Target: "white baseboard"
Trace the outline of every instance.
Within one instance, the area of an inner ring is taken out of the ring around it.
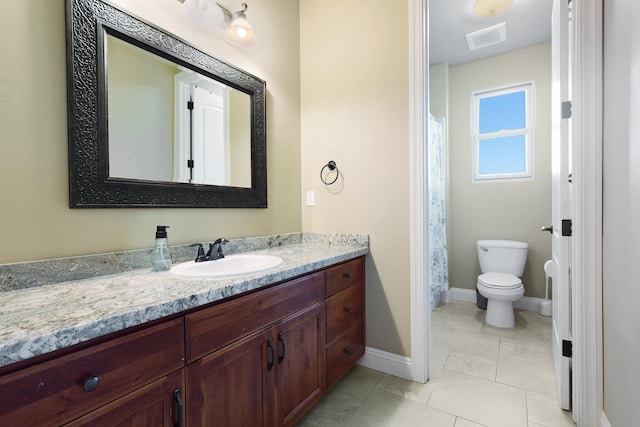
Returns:
[[[476,291],[471,289],[455,288],[456,287],[448,289],[446,297],[446,302],[457,301],[462,301],[476,303]],[[514,308],[538,312],[541,303],[544,299],[532,297],[523,297],[514,302]]]
[[[412,375],[411,358],[398,355],[370,347],[366,347],[364,356],[358,362],[359,365],[367,367],[382,372],[409,380],[413,380]],[[448,303],[452,301],[463,301],[476,303],[476,290],[457,288],[452,288],[447,291],[443,292],[444,302]],[[544,300],[539,298],[523,297],[514,303],[514,307],[520,309],[528,310],[537,312],[540,304]],[[612,427],[603,423],[601,427]]]
[[[447,299],[446,297],[447,302],[456,301],[462,301],[476,303],[476,294],[475,290],[466,289],[458,288],[450,288],[447,292]]]
[[[603,412],[602,411],[600,423],[600,427],[611,427],[611,425],[605,413]]]
[[[364,355],[358,362],[359,365],[363,366],[382,372],[409,380],[412,380],[411,361],[410,357],[401,356],[366,346]]]

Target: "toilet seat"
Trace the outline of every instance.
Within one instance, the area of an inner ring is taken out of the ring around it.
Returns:
[[[487,288],[499,290],[514,290],[519,288],[523,286],[520,278],[511,274],[490,272],[491,273],[485,273],[478,276],[478,283],[486,287]]]

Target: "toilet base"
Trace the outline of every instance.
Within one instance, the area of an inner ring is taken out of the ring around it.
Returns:
[[[486,323],[492,326],[500,328],[513,328],[515,325],[515,319],[512,301],[497,300],[489,297],[488,302],[485,320]]]

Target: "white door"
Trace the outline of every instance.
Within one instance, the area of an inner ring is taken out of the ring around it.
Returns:
[[[213,185],[229,185],[230,176],[229,169],[228,99],[226,86],[206,77],[190,71],[185,71],[175,75],[174,170],[174,181]]]
[[[564,409],[571,409],[571,358],[563,355],[563,341],[571,341],[571,316],[570,237],[563,235],[563,220],[570,220],[570,131],[569,124],[570,118],[566,118],[568,111],[563,112],[563,102],[569,101],[569,14],[567,0],[554,0],[552,18],[552,168],[552,228],[553,292],[553,305],[552,340],[554,365],[560,405]]]
[[[197,184],[224,185],[229,185],[228,166],[228,146],[227,142],[224,89],[205,87],[199,85],[193,87],[193,155],[194,165],[192,182]]]

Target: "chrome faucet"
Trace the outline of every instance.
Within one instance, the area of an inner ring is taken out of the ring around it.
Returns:
[[[189,246],[194,247],[198,247],[198,250],[195,262],[200,262],[221,259],[225,257],[222,250],[223,245],[229,242],[228,240],[223,238],[218,238],[214,243],[209,244],[209,248],[206,254],[205,254],[203,246],[201,243],[195,243]],[[216,249],[214,253],[214,248]]]
[[[223,245],[229,242],[228,240],[223,238],[219,238],[211,244],[207,253],[205,257],[209,260],[214,260],[221,259],[225,257],[222,250]],[[214,254],[214,248],[216,249]]]

